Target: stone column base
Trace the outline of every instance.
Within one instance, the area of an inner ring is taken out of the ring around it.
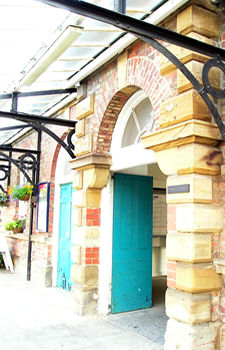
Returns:
[[[88,315],[92,315],[97,313],[97,290],[96,288],[92,288],[84,287],[83,286],[74,284],[71,289],[71,293],[74,300],[74,311],[77,315],[81,316]]]
[[[218,335],[219,328],[220,324],[216,322],[214,323],[209,323],[202,325],[190,325],[176,321],[177,320],[170,319],[167,324],[167,328],[165,336],[165,343],[164,350],[178,350],[176,349],[185,350],[195,350],[199,349],[204,350],[214,350],[218,349],[219,342]]]

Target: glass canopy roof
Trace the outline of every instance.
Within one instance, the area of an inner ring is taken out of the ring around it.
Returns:
[[[0,64],[0,94],[10,94],[14,91],[19,92],[41,91],[45,90],[66,89],[71,86],[72,77],[92,62],[125,33],[116,27],[50,6],[45,5],[35,0],[0,0],[0,45],[1,49]],[[54,112],[51,108],[64,99],[73,99],[77,96],[73,93],[69,98],[67,94],[61,94],[24,97],[19,97],[17,111],[21,112],[39,115],[50,115]],[[153,10],[167,1],[160,0],[127,0],[127,15],[140,19],[144,18],[151,14]],[[14,135],[18,136],[18,130],[0,130],[0,144],[11,142]],[[113,10],[115,0],[92,0],[87,2]],[[0,111],[11,111],[12,98],[0,99]],[[6,126],[24,124],[17,121],[0,117],[0,129]]]

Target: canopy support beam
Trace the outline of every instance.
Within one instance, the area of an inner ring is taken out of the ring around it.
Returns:
[[[152,46],[170,60],[186,77],[193,85],[210,110],[221,133],[223,139],[225,142],[225,127],[218,111],[216,107],[211,100],[209,96],[210,95],[218,99],[225,97],[225,89],[221,91],[217,91],[212,87],[208,77],[209,71],[212,67],[217,67],[225,73],[225,50],[205,43],[158,26],[124,15],[124,14],[109,10],[84,1],[76,0],[36,0],[46,4],[86,16],[96,20],[110,24],[134,35]],[[203,88],[193,75],[178,58],[173,55],[168,49],[158,42],[159,40],[191,50],[213,58],[204,63],[202,75]],[[220,4],[225,5],[225,0],[220,0]]]

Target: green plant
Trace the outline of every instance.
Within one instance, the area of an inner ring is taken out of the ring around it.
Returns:
[[[6,203],[7,202],[9,198],[8,194],[2,191],[0,193],[0,203]]]
[[[14,229],[15,228],[23,228],[23,229],[25,228],[26,220],[26,216],[19,216],[15,215],[13,218],[13,220],[5,225],[5,230],[10,231]]]
[[[8,194],[12,196],[14,200],[15,199],[21,200],[27,195],[31,195],[33,191],[33,184],[32,186],[29,182],[28,184],[14,186],[10,186],[8,189]]]

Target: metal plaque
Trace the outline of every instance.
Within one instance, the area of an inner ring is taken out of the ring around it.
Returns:
[[[167,189],[167,193],[169,194],[182,193],[186,193],[190,192],[190,184],[182,184],[184,185],[180,185],[168,186]]]

